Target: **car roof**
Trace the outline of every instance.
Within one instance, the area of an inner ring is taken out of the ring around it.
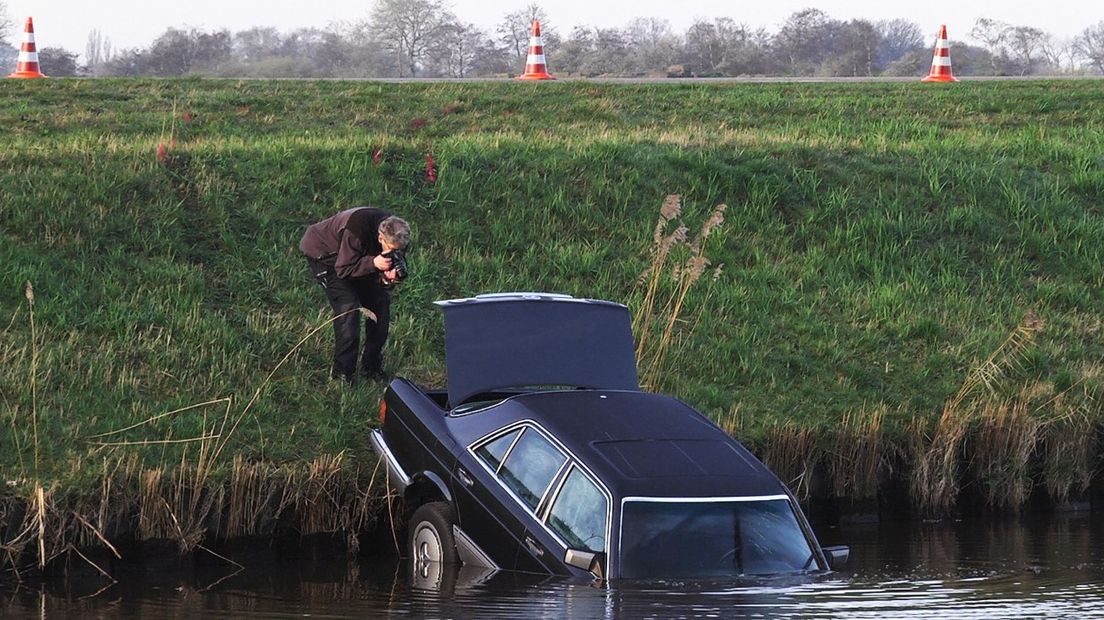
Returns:
[[[690,406],[670,396],[634,391],[592,390],[571,390],[532,393],[514,397],[498,405],[514,410],[509,419],[531,419],[551,434],[607,485],[617,497],[730,497],[773,496],[787,493],[784,486],[773,473],[739,443]]]
[[[444,315],[448,399],[451,406],[456,407],[480,394],[500,389],[533,386],[561,386],[629,390],[639,389],[630,315],[626,306],[608,301],[574,298],[567,295],[540,293],[499,293],[437,302]]]

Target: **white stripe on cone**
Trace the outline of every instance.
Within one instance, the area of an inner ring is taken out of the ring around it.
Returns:
[[[951,67],[951,58],[947,57],[938,56],[933,59],[932,66],[941,66]]]
[[[543,54],[539,55],[533,55],[531,54],[527,56],[526,64],[530,65],[535,64],[546,64],[545,57]]]
[[[17,61],[19,63],[38,62],[38,52],[32,52],[20,51]]]

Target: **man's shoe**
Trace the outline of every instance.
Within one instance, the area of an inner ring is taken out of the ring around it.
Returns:
[[[390,380],[390,376],[381,368],[377,368],[373,369],[362,371],[362,376],[365,381],[374,382],[387,382]]]
[[[332,370],[329,376],[330,381],[340,381],[348,385],[352,385],[354,383],[355,375],[351,373],[347,374],[341,373],[336,370]]]

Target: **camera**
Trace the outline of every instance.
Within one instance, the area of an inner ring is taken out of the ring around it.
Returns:
[[[408,274],[408,267],[405,256],[405,252],[400,249],[395,249],[384,253],[380,255],[391,260],[391,270],[394,271],[395,279],[390,281],[384,278],[384,283],[392,285],[396,284],[406,278]]]

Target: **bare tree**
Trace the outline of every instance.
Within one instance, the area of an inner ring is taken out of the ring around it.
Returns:
[[[881,70],[912,52],[926,49],[927,44],[918,25],[913,22],[904,19],[880,20],[877,25],[881,38],[878,54],[878,66]]]
[[[440,32],[443,25],[456,22],[456,18],[448,11],[444,2],[437,0],[377,0],[372,13],[372,28],[379,40],[395,55],[399,78],[407,74],[411,77],[416,77],[423,60],[432,48],[437,45],[436,37],[440,36]]]
[[[993,74],[1001,74],[1006,72],[1005,68],[1008,61],[1008,53],[1007,48],[1011,26],[1003,22],[986,18],[978,18],[970,32],[970,37],[981,42],[990,53],[990,61]]]
[[[475,70],[477,62],[485,53],[485,49],[489,44],[487,35],[473,24],[454,23],[443,25],[440,30],[436,45],[432,48],[429,54],[438,69],[437,73],[446,77],[461,78],[470,77]]]
[[[85,74],[93,76],[97,76],[102,74],[102,70],[106,63],[111,61],[113,54],[112,44],[98,29],[94,29],[89,32],[85,50]]]
[[[1104,20],[1085,29],[1075,40],[1075,50],[1077,55],[1088,62],[1090,66],[1100,73],[1104,73]]]
[[[1060,39],[1048,33],[1039,51],[1046,65],[1059,73],[1072,72],[1075,68],[1076,54],[1075,41],[1071,39]]]
[[[499,39],[518,60],[524,59],[527,54],[532,21],[539,20],[542,28],[542,38],[547,36],[551,31],[546,12],[539,4],[532,3],[520,10],[506,14],[496,28]]]
[[[233,48],[238,60],[245,62],[255,62],[266,57],[278,54],[285,38],[274,27],[254,27],[249,29],[235,33],[233,37]]]
[[[13,22],[7,11],[6,2],[0,1],[0,43],[6,42],[10,32],[13,27]]]
[[[832,35],[838,23],[828,17],[828,15],[819,9],[809,8],[797,12],[791,15],[774,38],[774,47],[786,62],[790,75],[811,75],[817,70],[827,56],[833,52]]]
[[[665,72],[669,66],[677,62],[681,46],[678,36],[674,34],[668,21],[655,18],[636,18],[630,21],[624,32],[625,39],[631,59],[632,70],[640,72]]]
[[[1008,42],[1011,49],[1009,56],[1021,75],[1025,75],[1034,71],[1039,60],[1047,40],[1047,34],[1039,29],[1026,26],[1011,27],[1008,33]]]
[[[820,74],[838,76],[870,76],[874,74],[878,61],[881,44],[881,33],[876,25],[866,20],[853,20],[846,23],[840,23],[831,38],[834,53],[821,64]]]

